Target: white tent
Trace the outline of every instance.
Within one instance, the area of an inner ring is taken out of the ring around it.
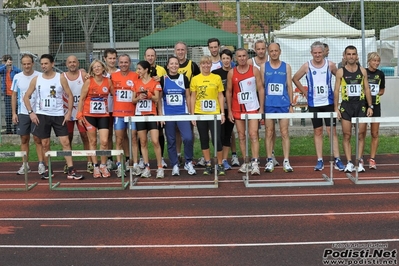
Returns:
[[[278,38],[304,39],[305,38],[358,38],[362,36],[362,32],[348,25],[336,18],[321,7],[319,5],[315,10],[310,13],[296,22],[279,31],[274,31],[273,35]],[[365,37],[371,37],[375,35],[375,30],[365,30]]]
[[[396,65],[398,68],[399,64],[399,45],[397,41],[399,41],[399,25],[393,27],[385,29],[381,29],[380,32],[380,44],[381,48],[391,43],[389,41],[396,41],[392,43],[391,44],[392,57],[389,61],[392,65]],[[396,58],[394,58],[395,54],[395,49],[396,51]],[[396,50],[395,48],[396,45]]]

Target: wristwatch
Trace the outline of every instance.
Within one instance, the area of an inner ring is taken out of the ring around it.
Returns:
[[[33,113],[33,110],[29,110],[28,113],[29,114]]]
[[[370,109],[374,109],[374,106],[372,105],[369,106]]]

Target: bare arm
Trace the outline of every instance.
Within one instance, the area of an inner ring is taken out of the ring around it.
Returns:
[[[27,91],[24,96],[23,100],[28,112],[32,110],[32,107],[30,103],[30,99],[32,95],[36,88],[37,77],[34,77],[30,83],[29,87]],[[32,123],[33,123],[37,125],[39,124],[39,121],[35,113],[34,114],[33,112],[28,115],[30,116]]]
[[[258,91],[259,103],[260,107],[259,109],[259,113],[264,113],[264,105],[265,93],[264,86],[262,80],[261,73],[257,68],[253,68],[253,72],[255,77],[256,83],[257,93]]]
[[[68,98],[69,99],[73,99],[73,95],[68,83],[64,75],[60,75],[60,81],[65,93],[67,94]],[[73,100],[69,101],[68,102],[68,110],[64,117],[65,117],[64,120],[63,125],[66,121],[70,121],[72,112],[73,104]]]
[[[364,92],[366,97],[367,103],[369,108],[367,108],[367,115],[368,117],[372,116],[373,112],[373,109],[369,107],[372,106],[372,98],[370,89],[367,76],[367,72],[365,68],[361,67],[361,71],[363,75],[364,78],[363,79]]]
[[[339,102],[339,95],[341,84],[341,80],[343,76],[343,69],[341,68],[337,70],[336,75],[336,79],[334,89],[334,109],[337,114],[337,118],[340,119],[341,119],[341,114],[338,108]]]
[[[232,112],[232,83],[233,69],[230,69],[227,76],[226,93],[226,99],[228,111],[228,119],[232,122],[234,122],[234,118]]]
[[[307,92],[303,86],[300,81],[300,79],[307,74],[309,70],[309,66],[308,62],[305,62],[295,74],[292,78],[292,80],[295,85],[303,94],[304,95],[308,98]]]
[[[287,85],[288,93],[290,100],[290,110],[291,114],[293,112],[293,108],[292,104],[293,100],[293,95],[292,78],[292,73],[291,66],[288,64],[286,64],[287,80]]]

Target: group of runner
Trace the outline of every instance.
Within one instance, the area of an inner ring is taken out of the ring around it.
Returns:
[[[232,149],[232,166],[240,165],[235,149],[234,124],[236,127],[241,154],[245,155],[245,141],[248,134],[251,147],[251,161],[241,165],[238,171],[243,173],[248,171],[253,175],[260,175],[259,119],[249,120],[247,133],[242,115],[256,113],[292,113],[294,107],[292,82],[306,96],[310,112],[337,112],[342,125],[344,150],[347,162],[345,167],[340,159],[335,118],[333,126],[335,169],[347,172],[353,171],[350,141],[352,129],[351,117],[380,116],[380,98],[385,88],[384,74],[378,70],[380,58],[376,52],[368,55],[368,69],[359,66],[356,46],[347,46],[344,53],[346,65],[339,69],[326,56],[326,47],[322,42],[316,42],[311,45],[312,59],[307,62],[292,76],[290,65],[280,60],[281,50],[278,43],[267,44],[263,41],[256,41],[255,46],[256,57],[249,59],[247,50],[240,48],[235,51],[235,65],[232,52],[226,48],[221,51],[220,42],[217,38],[208,39],[208,47],[211,55],[202,57],[198,65],[187,57],[187,45],[183,42],[177,42],[174,48],[175,56],[170,56],[165,68],[156,64],[156,51],[152,47],[145,50],[145,60],[138,62],[136,72],[130,71],[131,59],[127,54],[117,55],[116,49],[105,49],[104,62],[94,59],[87,72],[80,68],[76,56],[70,55],[66,61],[67,71],[61,74],[54,72],[54,59],[50,54],[41,55],[42,74],[33,70],[33,58],[29,55],[22,55],[21,62],[23,72],[14,77],[12,101],[13,122],[17,125],[17,132],[21,137],[21,150],[29,151],[30,132],[34,135],[39,162],[38,171],[44,179],[48,179],[47,159],[43,154],[50,149],[50,136],[52,127],[64,150],[70,150],[75,123],[82,138],[84,149],[97,150],[97,139],[100,150],[119,149],[124,151],[127,156],[132,149],[133,158],[126,157],[127,161],[123,162],[121,156],[117,156],[115,164],[112,157],[101,156],[100,162],[96,156],[88,156],[87,170],[95,178],[111,176],[111,170],[115,170],[119,178],[124,171],[131,170],[132,174],[147,178],[151,177],[150,161],[148,154],[148,131],[156,157],[156,178],[164,178],[164,169],[167,165],[163,159],[165,135],[172,176],[180,175],[182,165],[189,175],[196,175],[195,165],[204,166],[203,175],[209,175],[213,171],[209,146],[210,140],[217,150],[217,175],[224,175],[231,167],[226,158]],[[125,122],[124,118],[132,116],[156,116],[173,115],[180,116],[189,114],[208,115],[221,114],[214,128],[214,121]],[[265,172],[273,172],[275,166],[279,164],[274,155],[276,136],[274,119],[265,119],[265,139],[266,159]],[[290,146],[289,133],[289,118],[278,120],[283,148],[283,171],[288,172],[294,171],[289,161]],[[312,119],[317,160],[314,170],[320,171],[324,168],[322,152],[323,119]],[[378,124],[374,122],[371,126],[372,136],[371,157],[368,164],[371,169],[376,169],[375,157],[378,144]],[[367,126],[362,123],[359,129],[359,171],[365,171],[362,157]],[[64,169],[68,179],[82,179],[83,175],[77,173],[73,166],[72,157],[66,156],[66,165]],[[194,164],[194,126],[197,127],[203,157]],[[132,148],[128,144],[128,126],[132,133]],[[307,87],[301,84],[300,79],[306,75]],[[325,119],[326,130],[329,134],[330,120]],[[332,84],[332,74],[336,77],[335,88]],[[184,162],[180,152],[184,144]],[[17,174],[25,173],[22,165]],[[338,101],[341,92],[342,103]],[[215,130],[220,133],[215,136]],[[113,140],[115,134],[115,146]]]

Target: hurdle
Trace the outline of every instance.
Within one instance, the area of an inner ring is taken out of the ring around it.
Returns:
[[[120,155],[123,157],[123,161],[125,161],[125,158],[123,150],[73,150],[69,151],[49,151],[44,154],[48,157],[49,184],[50,190],[125,190],[128,186],[129,182],[125,182],[125,177],[123,166],[122,169],[121,186],[115,186],[87,187],[89,186],[81,187],[60,187],[61,183],[62,182],[58,182],[53,184],[52,179],[52,172],[51,157],[78,156],[115,156]]]
[[[333,176],[334,163],[333,148],[333,139],[331,136],[330,141],[330,176],[322,174],[323,181],[282,182],[254,182],[250,183],[249,172],[249,168],[246,169],[246,174],[242,177],[246,188],[250,188],[269,187],[289,187],[312,186],[330,186],[334,185]],[[317,113],[286,113],[258,114],[242,114],[240,119],[245,119],[245,128],[248,133],[248,120],[253,119],[289,119],[296,118],[300,119],[313,118],[330,118],[332,126],[333,122],[333,118],[337,118],[337,114],[334,112],[321,112]],[[246,134],[246,142],[245,159],[245,163],[249,163],[249,155],[248,138],[248,134]],[[333,133],[333,128],[331,125],[330,130],[330,137]]]
[[[162,189],[193,189],[214,188],[218,188],[217,163],[217,148],[215,144],[214,149],[214,156],[213,160],[214,164],[214,179],[210,181],[198,181],[198,182],[190,180],[185,182],[169,181],[159,181],[159,183],[167,183],[164,185],[138,185],[140,177],[133,176],[130,170],[130,189],[135,190]],[[221,114],[217,115],[196,115],[154,116],[135,116],[125,117],[125,122],[140,122],[181,121],[214,121],[215,130],[214,137],[216,142],[217,133],[218,133],[216,128],[217,120],[221,120]],[[132,132],[130,125],[129,128],[129,144],[130,156],[132,159],[132,142],[131,138]],[[181,183],[195,183],[193,184],[179,184]],[[210,184],[201,184],[205,182]]]
[[[356,157],[355,166],[356,164],[355,171],[356,169],[355,176],[354,176],[350,173],[346,173],[347,178],[348,178],[355,184],[386,184],[399,183],[399,177],[391,179],[377,179],[359,180],[358,166],[359,164],[359,144],[358,140],[359,134],[359,124],[364,123],[386,123],[399,122],[399,117],[355,117],[350,121],[355,125],[356,147]]]
[[[12,157],[19,158],[17,157],[22,157],[23,158],[24,172],[24,178],[25,182],[23,188],[19,187],[0,188],[0,191],[28,191],[30,190],[38,184],[37,182],[33,183],[34,184],[29,185],[28,178],[28,170],[27,155],[26,151],[17,151],[13,152],[0,152],[0,158]]]

